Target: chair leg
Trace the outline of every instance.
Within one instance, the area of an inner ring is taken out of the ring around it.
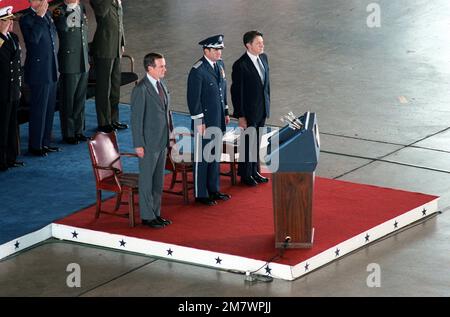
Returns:
[[[115,209],[113,210],[117,211],[119,209],[121,202],[122,197],[122,193],[120,191],[117,195],[116,200]]]
[[[96,197],[97,195],[96,207],[96,211],[95,218],[98,219],[99,217],[99,215],[101,211],[101,196],[102,198],[101,190],[97,190],[97,194]]]
[[[173,189],[174,185],[175,185],[177,176],[177,172],[175,171],[173,171],[172,175],[171,186],[170,184],[170,189]]]
[[[237,175],[236,164],[233,160],[230,165],[231,169],[231,175],[232,185],[236,185],[237,183]]]
[[[129,193],[129,223],[130,227],[134,227],[135,226],[134,219],[134,194],[132,190]]]
[[[183,171],[182,174],[182,183],[183,193],[184,203],[187,204],[189,203],[188,190],[187,172],[185,171]]]

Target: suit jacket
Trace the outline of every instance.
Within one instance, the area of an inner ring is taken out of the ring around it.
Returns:
[[[237,118],[244,116],[249,124],[261,121],[264,118],[269,117],[270,113],[270,90],[269,67],[267,56],[266,54],[261,54],[260,59],[265,69],[265,80],[263,84],[261,78],[254,64],[246,52],[233,64],[232,73],[232,83],[230,91],[234,110],[233,116]]]
[[[20,89],[22,81],[21,52],[19,41],[17,35],[11,32],[12,41],[1,33],[0,33],[0,85],[1,89],[0,98],[0,102],[10,102],[19,100],[20,96]]]
[[[59,69],[60,73],[82,73],[87,72],[89,68],[88,49],[88,30],[86,10],[84,6],[80,2],[81,15],[80,28],[73,23],[74,15],[73,16],[74,10],[69,10],[67,4],[63,3],[53,10],[53,15],[59,38],[59,48],[58,53]]]
[[[167,101],[167,106],[162,103],[159,95],[146,75],[133,89],[131,96],[131,121],[133,141],[134,147],[144,147],[146,152],[158,152],[162,151],[167,147],[169,140],[168,113],[170,102],[170,95],[166,85],[162,80],[161,82]]]
[[[226,128],[225,123],[225,116],[228,115],[227,94],[227,83],[225,75],[224,65],[222,60],[217,61],[220,75],[216,73],[204,56],[193,66],[188,76],[187,93],[187,101],[192,120],[202,119],[206,127],[218,127],[224,132]]]
[[[120,0],[89,0],[95,14],[97,26],[92,45],[93,56],[99,58],[116,58],[122,56],[122,46],[125,46],[124,30],[123,25],[123,12],[121,2]]]
[[[28,8],[20,20],[20,27],[25,41],[26,49],[26,57],[24,69],[25,81],[29,85],[56,82],[58,69],[57,62],[57,57],[55,48],[57,35],[55,26],[49,12],[42,18],[35,13],[31,8]]]

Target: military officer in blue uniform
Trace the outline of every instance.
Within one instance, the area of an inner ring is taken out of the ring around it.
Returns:
[[[187,101],[193,124],[195,135],[194,147],[195,145],[194,166],[195,200],[198,202],[209,206],[216,205],[218,200],[228,200],[232,196],[220,192],[220,177],[219,162],[216,158],[211,162],[203,156],[204,150],[208,143],[215,140],[203,138],[207,128],[217,128],[224,132],[230,120],[227,102],[227,85],[224,68],[224,64],[221,58],[222,50],[224,48],[223,35],[216,35],[199,42],[203,49],[203,57],[193,65],[188,76],[187,91]],[[221,145],[213,149],[216,151],[222,151]],[[219,153],[212,153],[216,157],[220,157]]]
[[[56,46],[57,35],[56,28],[48,9],[48,0],[30,0],[30,8],[24,11],[24,15],[20,18],[20,27],[24,38],[26,49],[26,58],[24,68],[24,77],[25,83],[30,87],[30,108],[29,131],[29,153],[33,155],[42,156],[46,156],[48,152],[54,152],[59,151],[59,148],[50,145],[51,140],[56,97],[58,73]]]
[[[77,144],[81,141],[86,141],[87,137],[83,135],[84,125],[84,115],[88,78],[89,63],[88,58],[88,30],[86,10],[85,6],[78,0],[66,0],[53,11],[53,17],[58,32],[59,40],[59,44],[58,59],[59,63],[61,99],[60,108],[61,130],[64,141],[69,144]]]
[[[0,86],[1,90],[0,97],[0,171],[5,171],[10,167],[24,166],[23,162],[17,161],[18,150],[17,134],[18,130],[17,121],[17,109],[19,104],[20,94],[20,89],[22,81],[21,50],[18,37],[13,31],[13,20],[14,16],[12,13],[13,7],[9,6],[0,9]]]

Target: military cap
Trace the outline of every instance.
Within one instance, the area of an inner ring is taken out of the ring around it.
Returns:
[[[11,19],[15,17],[12,13],[13,9],[13,6],[8,6],[6,7],[0,8],[0,20],[4,20]]]
[[[223,40],[224,36],[220,34],[221,35],[218,35],[212,36],[199,42],[198,44],[203,46],[203,48],[208,48],[223,49],[224,47]]]

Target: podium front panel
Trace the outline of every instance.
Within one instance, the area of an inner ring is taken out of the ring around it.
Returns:
[[[276,173],[272,175],[274,220],[275,232],[275,248],[311,248],[313,236],[312,229],[312,210],[314,183],[314,173]],[[289,243],[286,243],[287,237],[291,237]]]

